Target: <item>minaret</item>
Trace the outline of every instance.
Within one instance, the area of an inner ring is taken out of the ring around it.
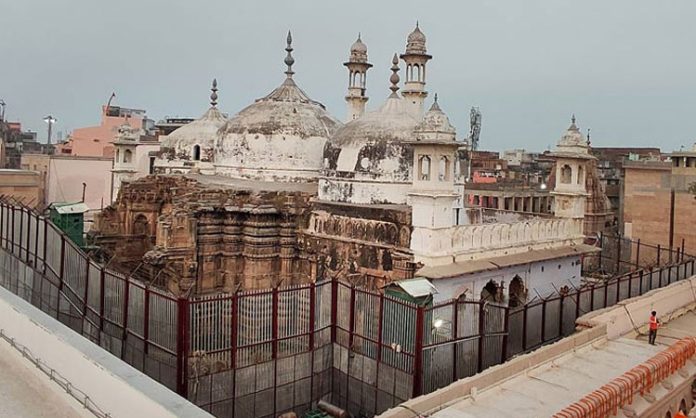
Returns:
[[[366,91],[366,74],[368,69],[373,65],[367,62],[367,46],[363,43],[359,34],[357,39],[350,48],[350,56],[348,61],[343,64],[349,71],[349,76],[348,93],[345,99],[347,103],[347,122],[359,118],[365,111],[366,104],[369,98],[365,95]]]
[[[409,193],[409,203],[412,209],[412,222],[413,230],[410,248],[413,253],[415,262],[421,262],[427,265],[438,265],[452,263],[452,255],[443,249],[451,248],[451,237],[441,232],[456,224],[454,208],[458,196],[455,191],[454,174],[454,163],[459,145],[456,140],[456,131],[438,104],[436,94],[434,103],[413,131],[415,137],[410,143],[413,149],[412,187]]]
[[[576,124],[575,114],[571,120],[571,124],[558,143],[555,150],[549,155],[555,159],[555,187],[551,193],[554,197],[554,216],[563,218],[583,219],[585,215],[586,201],[589,194],[586,188],[586,178],[589,161],[597,159],[589,153],[588,141],[579,130]]]
[[[406,63],[406,79],[402,95],[406,99],[416,118],[420,118],[423,114],[423,109],[424,101],[428,94],[425,90],[426,78],[426,63],[433,57],[427,54],[425,35],[421,32],[417,23],[416,27],[407,39],[406,52],[400,56]]]

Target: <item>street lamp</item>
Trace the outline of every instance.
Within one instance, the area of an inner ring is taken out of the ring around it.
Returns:
[[[57,121],[52,115],[48,115],[43,119],[48,125],[48,135],[47,144],[51,144],[52,125]]]

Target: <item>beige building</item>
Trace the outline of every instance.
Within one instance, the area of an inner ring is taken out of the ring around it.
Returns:
[[[16,200],[30,207],[35,207],[39,205],[43,198],[42,176],[38,172],[26,170],[6,169],[0,169],[0,195],[5,196],[10,196]]]
[[[91,211],[97,211],[111,203],[112,177],[111,171],[114,160],[110,157],[85,157],[66,155],[24,154],[22,158],[22,168],[38,172],[44,192],[41,205],[45,206],[54,202],[77,202],[82,201],[84,191],[84,200]]]
[[[623,166],[624,182],[622,193],[623,203],[621,226],[626,237],[659,244],[664,248],[671,247],[680,247],[683,239],[686,253],[694,253],[696,249],[696,232],[693,227],[696,222],[696,196],[689,190],[696,181],[696,147],[691,151],[671,153],[671,162],[653,161],[625,161]]]

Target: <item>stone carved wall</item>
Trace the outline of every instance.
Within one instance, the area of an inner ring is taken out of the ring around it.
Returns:
[[[124,185],[115,204],[105,209],[98,218],[96,242],[114,259],[112,265],[128,274],[136,268],[143,279],[167,288],[177,294],[201,294],[219,291],[232,292],[241,289],[260,289],[327,279],[334,277],[375,288],[393,280],[412,277],[416,267],[409,249],[411,235],[410,210],[407,206],[385,207],[325,204],[311,200],[313,193],[252,191],[208,186],[182,176],[151,176]]]

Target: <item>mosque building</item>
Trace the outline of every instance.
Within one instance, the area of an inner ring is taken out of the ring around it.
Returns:
[[[528,288],[547,293],[557,285],[580,282],[581,258],[596,249],[583,244],[584,205],[588,196],[583,178],[589,158],[580,144],[568,144],[565,135],[558,145],[557,157],[561,168],[557,176],[566,179],[565,166],[572,168],[571,185],[561,181],[555,185],[556,198],[565,202],[555,218],[490,209],[462,207],[461,191],[454,185],[461,177],[457,133],[435,95],[427,111],[426,66],[433,57],[427,53],[425,35],[418,25],[408,36],[404,53],[392,56],[389,95],[375,110],[367,110],[367,73],[370,68],[366,46],[360,35],[351,47],[348,61],[344,63],[349,75],[345,124],[333,117],[321,103],[310,98],[295,82],[292,36],[287,34],[284,79],[280,86],[229,118],[217,108],[217,82],[213,81],[211,106],[200,118],[163,137],[154,161],[155,175],[122,182],[116,202],[103,211],[96,224],[96,241],[112,257],[117,268],[179,294],[226,292],[333,279],[339,279],[370,288],[380,288],[393,281],[421,277],[431,280],[441,297],[482,297],[521,304]],[[556,278],[564,283],[550,283]]]

